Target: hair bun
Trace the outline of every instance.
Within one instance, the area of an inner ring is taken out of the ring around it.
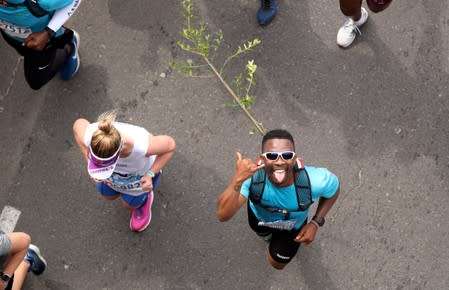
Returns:
[[[108,134],[114,129],[113,123],[115,122],[116,116],[116,111],[109,111],[100,115],[98,119],[98,128],[107,135]]]

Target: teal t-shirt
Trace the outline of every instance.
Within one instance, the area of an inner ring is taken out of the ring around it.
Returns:
[[[39,6],[50,13],[40,18],[36,17],[23,5],[20,4],[25,1],[10,1],[21,5],[17,6],[6,6],[0,5],[0,29],[9,36],[19,41],[23,41],[32,33],[41,31],[45,29],[55,11],[64,7],[72,3],[75,0],[39,0]],[[56,37],[60,35],[62,31],[60,28],[56,33]]]
[[[329,198],[333,197],[339,187],[339,179],[331,172],[325,168],[319,168],[311,166],[304,166],[309,176],[311,186],[312,200],[313,202],[318,201],[320,197]],[[295,185],[293,184],[287,187],[279,187],[275,185],[267,177],[261,203],[265,206],[272,207],[294,211],[298,209],[298,204],[296,194]],[[265,222],[272,222],[285,219],[286,215],[281,213],[273,213],[268,211],[262,207],[256,205],[249,201],[251,208],[258,220]],[[290,212],[290,220],[296,221],[294,228],[298,230],[308,217],[308,210],[301,212]],[[240,192],[247,200],[249,196],[249,189],[251,181],[251,177],[242,184]]]

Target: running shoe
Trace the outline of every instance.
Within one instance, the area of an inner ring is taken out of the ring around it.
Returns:
[[[147,198],[145,203],[141,207],[133,209],[132,212],[130,222],[130,229],[133,231],[137,232],[141,232],[145,230],[148,226],[150,223],[152,215],[151,213],[151,209],[153,201],[153,196],[154,196],[153,192],[150,192]]]
[[[78,51],[79,47],[80,39],[79,34],[74,30],[73,29],[72,48],[71,55],[67,58],[62,67],[60,71],[60,75],[63,80],[70,80],[77,72],[79,68],[80,64],[80,60]]]
[[[261,5],[257,13],[257,20],[260,25],[264,26],[270,24],[274,18],[277,12],[277,7],[276,0],[260,0],[261,4]]]
[[[41,255],[40,251],[38,247],[32,244],[30,244],[29,248],[25,257],[24,256],[24,260],[30,263],[30,266],[29,271],[33,272],[36,275],[40,275],[45,271],[47,264],[45,260]]]
[[[367,21],[368,17],[368,13],[362,6],[361,11],[361,17],[358,21],[354,21],[352,18],[348,17],[345,20],[343,24],[340,28],[337,35],[337,44],[340,46],[345,48],[351,45],[355,39],[357,35],[361,35],[361,32],[359,28]]]

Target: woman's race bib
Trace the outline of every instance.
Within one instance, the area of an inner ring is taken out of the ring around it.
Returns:
[[[114,172],[105,182],[108,186],[119,192],[131,195],[139,195],[145,192],[142,187],[140,180],[142,177],[141,175],[133,174],[120,174]]]

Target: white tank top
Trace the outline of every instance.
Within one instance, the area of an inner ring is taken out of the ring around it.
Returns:
[[[123,193],[134,195],[139,195],[143,193],[139,180],[151,167],[157,155],[152,155],[148,157],[145,156],[149,147],[149,137],[152,135],[144,128],[126,123],[114,122],[114,126],[121,134],[131,136],[134,142],[131,154],[124,158],[119,158],[113,174],[108,180],[107,184],[117,191]],[[98,129],[98,123],[91,123],[86,129],[84,140],[84,144],[89,147],[93,133]]]

